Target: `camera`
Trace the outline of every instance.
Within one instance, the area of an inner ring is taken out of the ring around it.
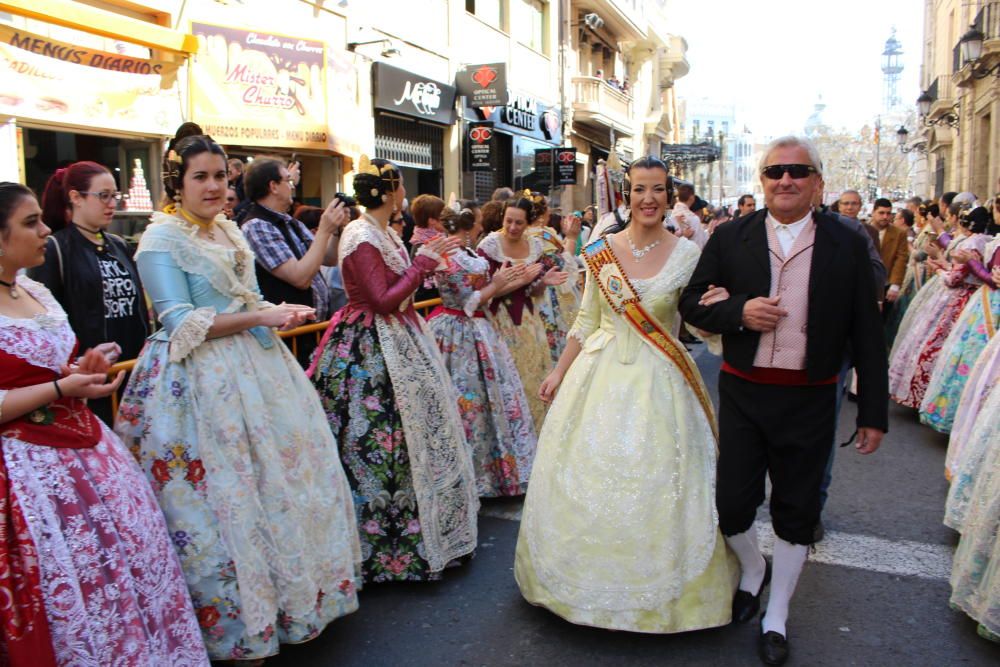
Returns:
[[[339,200],[341,202],[347,207],[353,207],[357,206],[357,201],[352,197],[344,193],[337,192],[339,193],[335,193],[334,198]]]

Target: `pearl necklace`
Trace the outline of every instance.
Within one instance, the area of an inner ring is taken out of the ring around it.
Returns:
[[[635,261],[638,262],[642,260],[644,256],[654,249],[656,247],[664,241],[664,236],[641,249],[637,249],[632,239],[630,230],[626,230],[625,235]]]

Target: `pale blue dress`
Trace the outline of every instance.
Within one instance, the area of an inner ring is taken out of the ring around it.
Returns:
[[[271,328],[260,327],[208,340],[207,335],[216,315],[266,308],[256,284],[253,255],[235,223],[219,219],[215,222],[237,248],[233,250],[204,240],[183,219],[156,213],[139,246],[136,263],[163,328],[149,338],[134,368],[120,408],[116,430],[133,451],[156,492],[184,572],[211,659],[254,659],[276,654],[280,643],[297,643],[316,637],[331,620],[357,609],[359,544],[350,489],[317,395],[299,365]]]

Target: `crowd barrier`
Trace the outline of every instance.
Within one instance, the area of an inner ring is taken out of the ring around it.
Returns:
[[[313,335],[318,343],[329,323],[329,320],[305,325],[286,331],[277,332],[282,339],[292,339],[291,348],[293,355],[297,355],[298,349],[298,339],[302,336]],[[130,374],[136,363],[136,358],[117,362],[108,371],[109,377],[113,377],[122,370]],[[421,315],[426,317],[431,310],[442,303],[440,298],[426,300],[417,302],[413,306]],[[111,396],[113,414],[117,414],[120,390]]]

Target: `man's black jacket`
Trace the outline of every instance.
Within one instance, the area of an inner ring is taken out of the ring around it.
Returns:
[[[888,392],[887,359],[881,317],[876,304],[876,290],[864,239],[829,215],[815,212],[816,231],[809,282],[806,369],[810,381],[819,381],[839,374],[847,349],[859,376],[857,425],[888,431]],[[761,334],[741,326],[745,301],[770,294],[771,275],[766,227],[767,209],[762,210],[719,226],[706,244],[691,279],[681,295],[679,309],[686,322],[700,329],[723,335],[724,360],[739,371],[750,372]],[[730,293],[729,300],[705,307],[697,304],[709,285],[725,287]]]

